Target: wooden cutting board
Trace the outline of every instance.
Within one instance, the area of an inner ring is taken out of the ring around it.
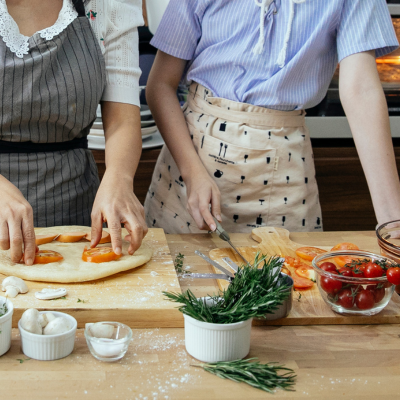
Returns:
[[[294,291],[293,297],[292,309],[288,317],[275,321],[256,321],[257,324],[280,325],[312,325],[335,324],[365,324],[400,323],[400,296],[394,294],[388,306],[378,314],[374,316],[344,316],[333,312],[320,295],[316,283],[312,289],[305,291]],[[265,227],[263,228],[257,228],[252,231],[252,238],[259,243],[251,247],[239,247],[238,249],[245,258],[251,262],[258,251],[271,256],[275,255],[296,257],[295,250],[304,245],[290,241],[290,232],[281,228]],[[230,248],[219,248],[210,251],[210,257],[226,268],[226,265],[221,258],[228,257],[239,265],[243,262],[238,255]],[[220,289],[226,288],[229,283],[223,280],[217,280]],[[329,251],[337,242],[328,247],[320,246],[315,246]],[[222,272],[215,270],[216,274]]]
[[[15,298],[11,300],[14,305],[13,327],[17,327],[18,321],[25,310],[29,308],[35,308],[39,310],[52,310],[65,312],[75,317],[78,322],[78,327],[83,328],[87,322],[116,321],[126,324],[133,328],[146,328],[183,326],[183,316],[176,308],[176,304],[165,300],[162,291],[168,291],[181,292],[177,276],[163,229],[150,229],[144,241],[154,252],[152,259],[146,265],[99,280],[84,283],[70,284],[56,284],[26,281],[30,291],[26,294],[20,294]],[[59,299],[44,301],[35,298],[34,293],[44,288],[58,288],[65,287],[68,292],[66,299]],[[0,274],[0,282],[6,277]],[[5,294],[0,291],[0,296]]]

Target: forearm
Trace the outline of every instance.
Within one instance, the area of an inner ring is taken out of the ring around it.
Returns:
[[[378,75],[373,72],[362,78],[365,82],[354,85],[350,84],[350,81],[341,83],[341,98],[353,135],[362,166],[367,180],[378,222],[381,223],[400,218],[400,184],[393,150],[388,113],[386,102]]]
[[[140,111],[138,107],[126,104],[106,102],[102,106],[102,113],[105,132],[106,144],[105,151],[106,171],[105,176],[113,177],[124,180],[133,185],[134,178],[140,158],[142,149],[140,118]]]

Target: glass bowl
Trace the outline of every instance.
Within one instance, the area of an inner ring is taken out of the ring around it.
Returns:
[[[320,265],[325,262],[331,262],[340,268],[343,263],[352,259],[373,261],[382,261],[391,266],[396,266],[397,264],[389,258],[377,255],[369,252],[352,250],[346,251],[343,250],[325,253],[314,258],[312,265],[316,273],[317,286],[322,297],[332,310],[340,314],[372,316],[383,310],[389,302],[394,292],[395,286],[388,282],[386,276],[376,278],[348,277],[331,273],[321,269]],[[371,295],[361,292],[365,290],[371,291],[374,297],[373,305],[367,304],[371,302],[361,300],[367,298],[371,299]],[[346,301],[351,296],[354,300],[353,305]]]
[[[128,349],[132,336],[132,332],[131,328],[124,324],[117,322],[104,321],[103,324],[111,325],[114,326],[114,331],[111,339],[97,338],[92,336],[88,328],[85,329],[84,334],[91,354],[97,359],[101,361],[111,362],[116,361],[124,357]]]
[[[393,221],[382,224],[376,228],[376,234],[381,253],[382,255],[392,259],[398,263],[400,263],[400,220]]]

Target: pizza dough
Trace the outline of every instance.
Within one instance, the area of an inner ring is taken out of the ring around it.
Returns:
[[[26,280],[50,282],[71,283],[82,282],[99,279],[124,271],[138,267],[146,263],[151,259],[153,252],[149,247],[143,244],[132,256],[128,254],[129,243],[123,240],[123,244],[122,248],[123,256],[117,260],[103,263],[87,263],[82,260],[82,254],[85,247],[90,245],[90,242],[84,240],[80,242],[70,243],[63,243],[55,241],[40,246],[39,249],[57,251],[63,255],[64,259],[60,262],[45,264],[36,264],[31,266],[27,266],[22,263],[12,263],[9,253],[9,250],[5,251],[0,250],[0,273],[19,277]],[[40,228],[36,228],[35,233],[46,235],[80,231],[85,232],[90,232],[90,227],[74,226],[60,226],[62,227]],[[127,234],[126,230],[122,228],[122,239]],[[98,245],[98,247],[108,247],[112,244]]]

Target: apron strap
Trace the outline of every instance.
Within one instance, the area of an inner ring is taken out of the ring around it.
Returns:
[[[72,0],[73,4],[75,8],[78,13],[79,17],[85,16],[86,13],[83,0]]]

